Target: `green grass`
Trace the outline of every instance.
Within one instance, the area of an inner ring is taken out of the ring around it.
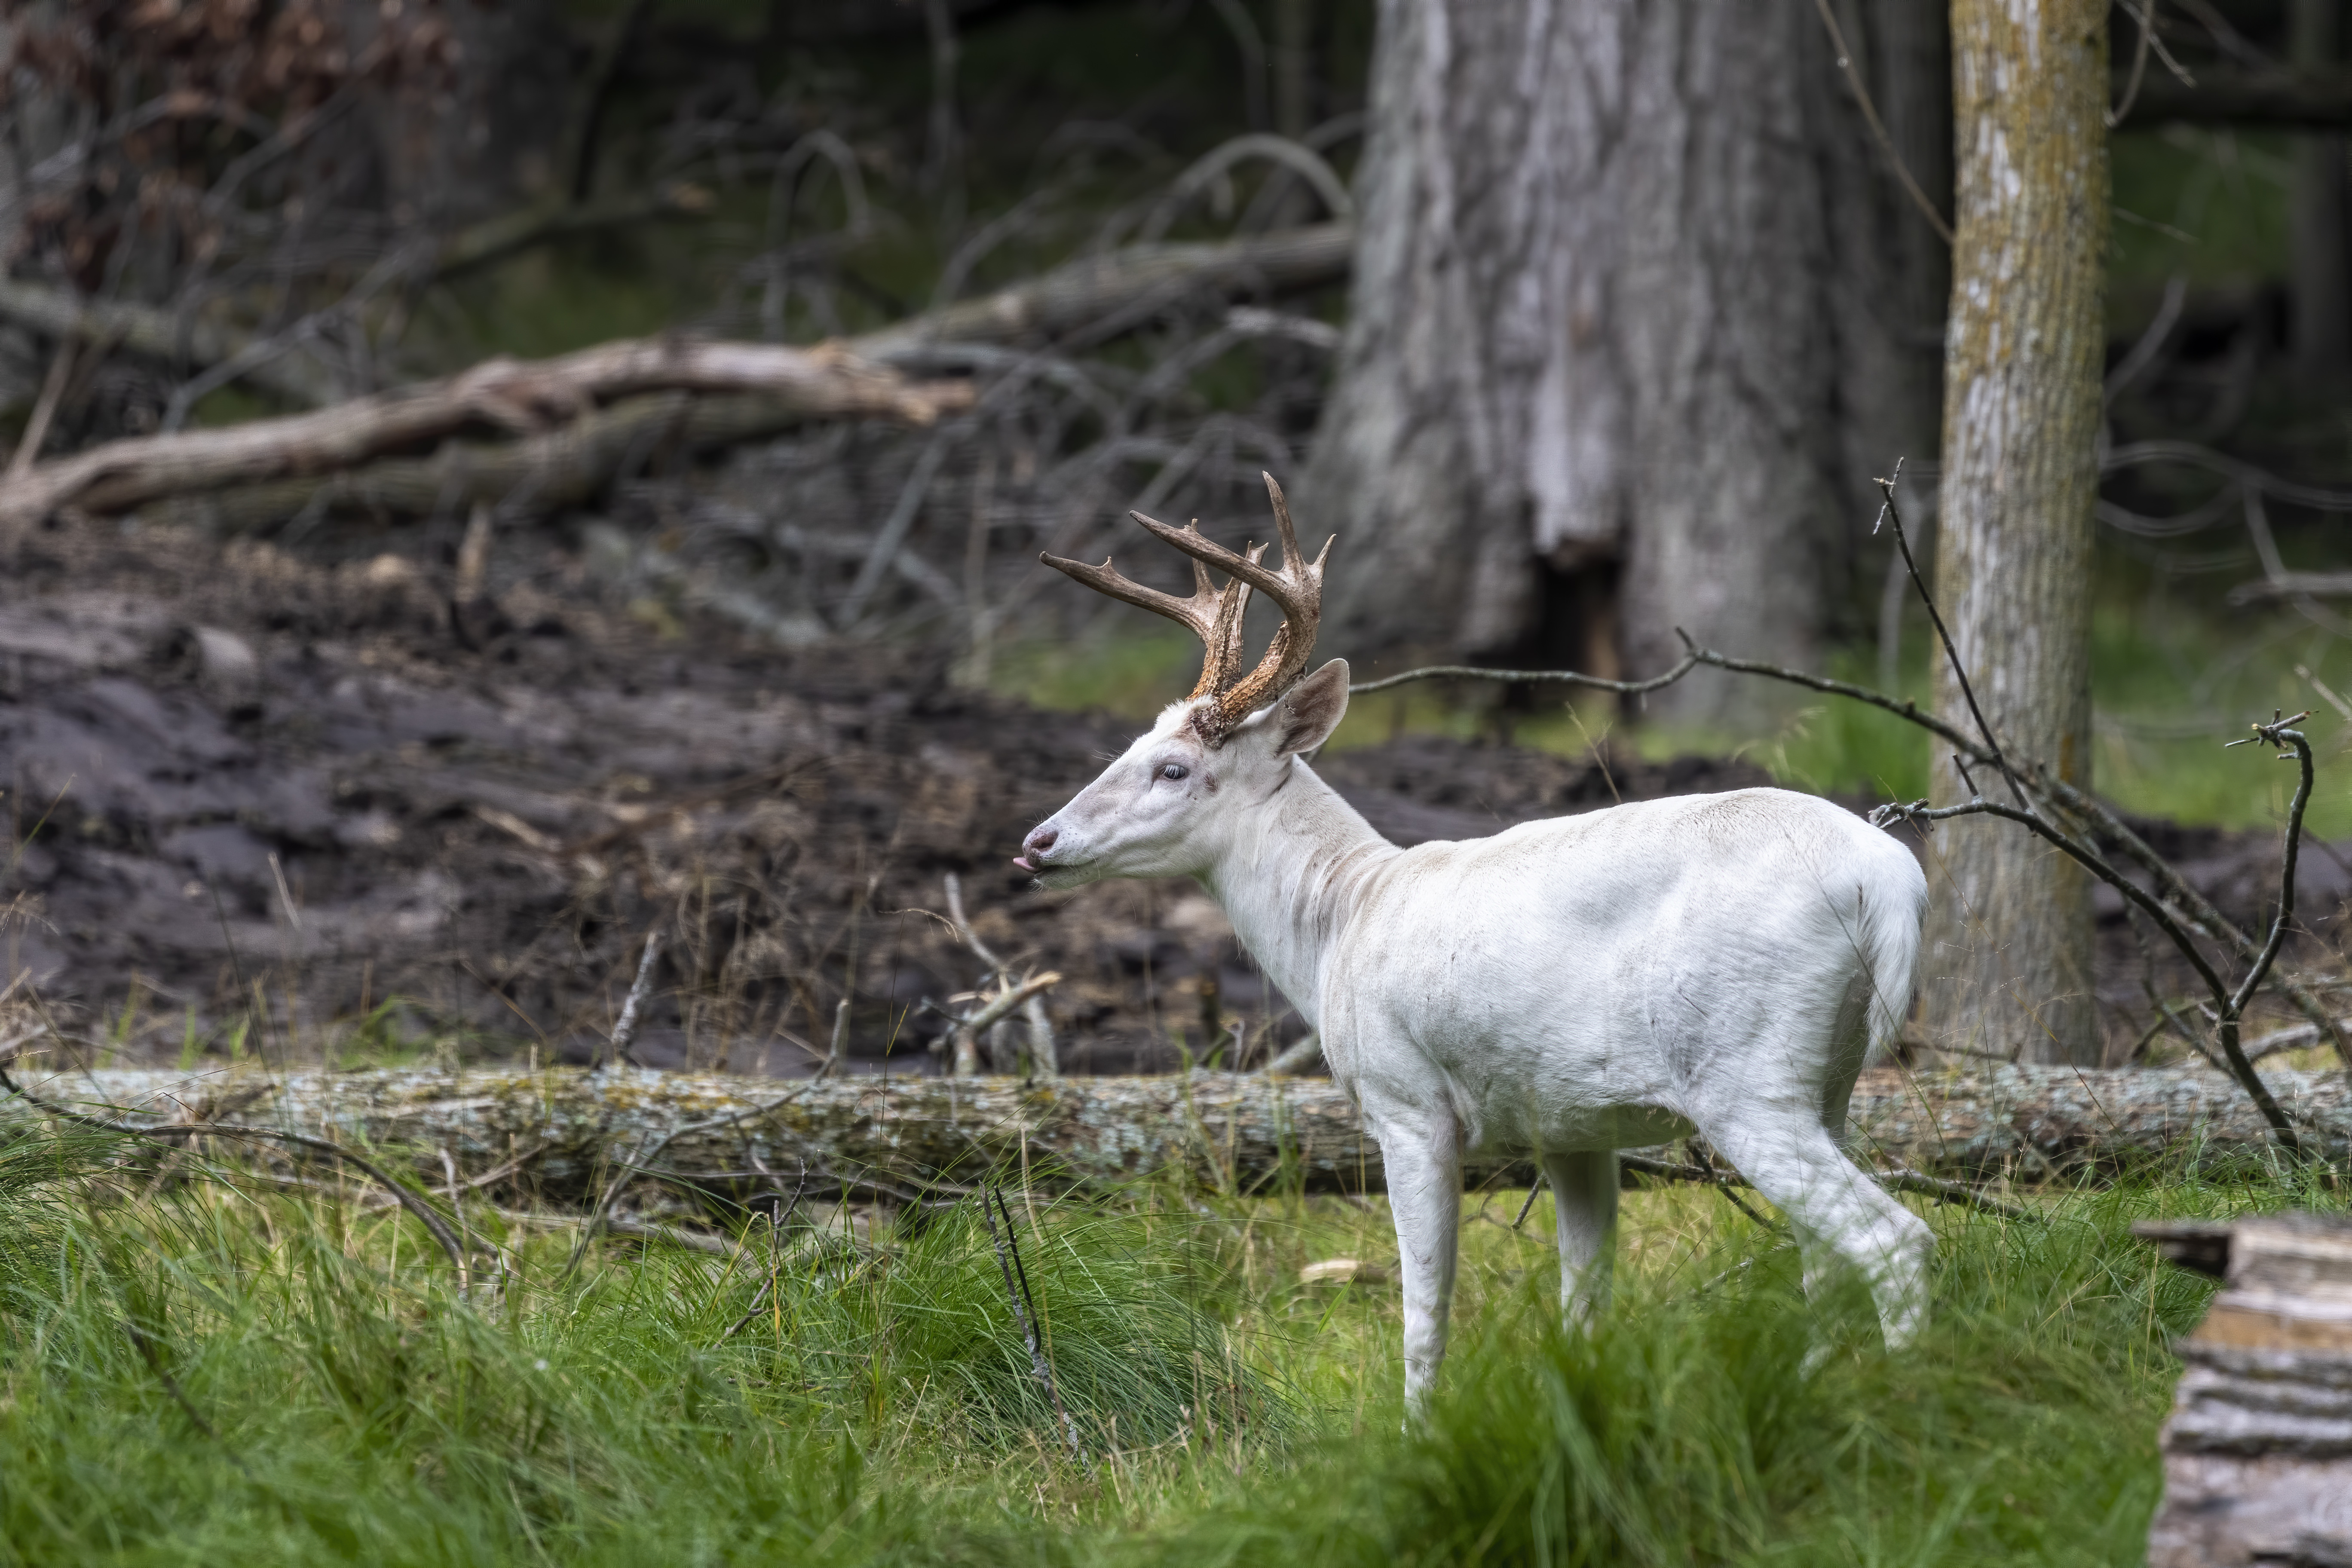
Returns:
[[[1088,1453],[1073,1461],[1012,1321],[995,1254],[968,1204],[914,1233],[844,1229],[838,1212],[789,1244],[776,1293],[731,1337],[767,1269],[760,1226],[735,1260],[640,1243],[606,1243],[567,1281],[568,1237],[509,1233],[479,1204],[469,1222],[508,1243],[513,1276],[461,1300],[446,1261],[411,1221],[346,1191],[283,1192],[247,1172],[159,1181],[103,1142],[37,1133],[0,1147],[0,1563],[2135,1563],[2158,1483],[2154,1440],[2176,1369],[2165,1344],[2200,1315],[2207,1288],[2127,1238],[2131,1218],[2313,1201],[2276,1176],[2148,1178],[2045,1198],[2043,1226],[1939,1211],[1934,1326],[1914,1352],[1885,1355],[1854,1290],[1807,1306],[1791,1249],[1699,1190],[1629,1194],[1617,1305],[1589,1336],[1557,1328],[1546,1202],[1514,1233],[1517,1194],[1470,1197],[1455,1353],[1428,1426],[1401,1437],[1394,1286],[1303,1287],[1296,1271],[1313,1258],[1393,1258],[1383,1207],[1329,1198],[1210,1200],[1147,1188],[1119,1198],[1013,1201],[1065,1406]]]

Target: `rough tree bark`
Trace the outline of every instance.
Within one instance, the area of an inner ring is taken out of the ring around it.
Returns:
[[[2021,7],[1981,0],[1956,0],[1952,22],[1958,165],[1954,280],[1948,339],[1937,590],[1979,702],[2008,751],[2040,759],[2068,783],[2087,787],[2090,769],[2089,587],[2104,345],[2103,266],[2108,225],[2105,0],[2046,0]],[[1924,968],[1925,1015],[1938,1043],[2047,1062],[2096,1063],[2090,878],[2074,864],[2008,823],[1977,819],[1939,833]],[[1952,670],[1938,663],[1936,710],[1949,722],[1970,729],[1970,712]],[[1934,792],[1940,804],[1971,794],[1948,758],[1939,757]],[[1999,778],[1979,777],[1978,788],[2002,792]]]
[[[1801,664],[1843,585],[1850,474],[1840,427],[1911,422],[1915,443],[1932,428],[1934,382],[1915,363],[1933,350],[1886,288],[1908,247],[1873,225],[1874,183],[1892,172],[1868,142],[1811,0],[1728,5],[1705,1],[1384,0],[1380,9],[1351,320],[1299,505],[1349,536],[1352,568],[1329,617],[1349,652],[1399,648],[1451,658],[1549,656],[1600,671],[1669,661],[1678,624],[1717,647]],[[1936,13],[1916,0],[1887,0],[1851,11],[1865,69],[1884,56],[1876,86],[1909,105]],[[1686,718],[1723,718],[1754,699],[1724,682],[1690,682],[1668,697]],[[1880,373],[1908,355],[1925,399],[1890,395]]]
[[[471,1171],[524,1158],[531,1180],[553,1192],[579,1192],[598,1170],[666,1138],[659,1171],[691,1181],[763,1183],[802,1160],[832,1178],[908,1189],[969,1182],[1012,1164],[1057,1184],[1185,1174],[1208,1186],[1251,1192],[1295,1179],[1312,1191],[1381,1191],[1384,1181],[1379,1145],[1364,1135],[1353,1101],[1330,1079],[1223,1074],[1040,1080],[863,1077],[798,1082],[635,1070],[522,1070],[293,1072],[278,1084],[258,1072],[206,1075],[131,1069],[66,1073],[27,1084],[36,1093],[87,1110],[119,1107],[166,1121],[239,1121],[365,1145],[447,1149]],[[2200,1068],[2090,1072],[2000,1065],[1915,1078],[1887,1068],[1864,1071],[1851,1106],[1852,1145],[1862,1158],[1954,1175],[2012,1174],[2030,1179],[2084,1164],[2113,1166],[2190,1149],[2214,1153],[2267,1147],[2270,1131],[2243,1093],[2222,1075]],[[2352,1092],[2341,1074],[2273,1071],[2273,1089],[2319,1146],[2341,1153],[2352,1131]],[[38,1114],[23,1100],[0,1097],[0,1130]],[[1473,1182],[1529,1174],[1490,1160],[1471,1165]]]

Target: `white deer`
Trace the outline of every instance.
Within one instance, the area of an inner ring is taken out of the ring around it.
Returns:
[[[1651,801],[1519,826],[1486,839],[1394,847],[1307,766],[1346,710],[1349,669],[1335,658],[1307,677],[1329,544],[1310,563],[1301,553],[1281,489],[1267,478],[1284,554],[1279,568],[1135,512],[1136,522],[1193,559],[1197,590],[1183,600],[1077,561],[1041,557],[1082,584],[1190,626],[1207,647],[1200,685],[1067,805],[1028,835],[1017,864],[1054,889],[1113,878],[1191,876],[1223,906],[1246,949],[1320,1035],[1334,1078],[1356,1100],[1382,1154],[1402,1270],[1407,1397],[1424,1402],[1444,1350],[1465,1154],[1532,1156],[1554,1190],[1564,1310],[1574,1317],[1605,1301],[1619,1188],[1618,1150],[1698,1133],[1786,1215],[1806,1249],[1808,1288],[1834,1257],[1868,1278],[1889,1347],[1905,1343],[1923,1321],[1930,1232],[1842,1150],[1848,1098],[1866,1057],[1890,1041],[1909,1006],[1926,886],[1915,859],[1885,834],[1822,799],[1770,788]],[[1285,617],[1263,660],[1244,678],[1243,615],[1252,588],[1269,595]],[[1213,587],[1208,564],[1234,580]]]

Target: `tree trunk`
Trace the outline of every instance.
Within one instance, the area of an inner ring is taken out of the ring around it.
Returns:
[[[2298,368],[2314,382],[2334,381],[2352,366],[2352,244],[2347,244],[2347,209],[2352,170],[2347,170],[2347,141],[2341,133],[2314,133],[2300,138],[2295,150],[2294,192],[2292,206],[2294,351]],[[2316,73],[2335,66],[2342,45],[2341,0],[2294,0],[2290,22],[2292,62],[2300,69]]]
[[[2103,267],[2108,220],[2105,0],[2054,0],[2021,11],[1985,0],[1958,0],[1953,11],[1958,203],[1947,367],[1937,590],[1979,704],[2010,752],[2041,759],[2069,783],[2087,787],[2090,769],[2089,583],[2104,346]],[[2012,825],[1978,818],[1939,833],[1923,986],[1930,1031],[1939,1042],[2049,1062],[2096,1063],[2090,878]],[[1969,728],[1969,709],[1950,669],[1939,664],[1936,710],[1948,721]],[[1948,758],[1940,758],[1934,786],[1939,802],[1967,798],[1969,792]],[[2000,779],[1979,776],[1978,789],[2006,795]]]
[[[423,1153],[434,1187],[445,1180],[435,1150],[446,1149],[470,1172],[521,1160],[532,1184],[577,1194],[614,1161],[661,1143],[657,1174],[722,1184],[808,1165],[821,1179],[911,1189],[974,1184],[993,1170],[1016,1165],[1054,1184],[1111,1183],[1173,1174],[1244,1193],[1296,1180],[1311,1191],[1381,1191],[1384,1180],[1379,1145],[1364,1134],[1354,1102],[1331,1079],[1224,1074],[1048,1079],[854,1077],[797,1083],[702,1074],[434,1068],[266,1076],[121,1069],[68,1073],[28,1088],[88,1110],[111,1105],[167,1122],[238,1121],[381,1149],[406,1144]],[[1917,1077],[1889,1068],[1864,1071],[1850,1107],[1851,1143],[1860,1160],[1957,1175],[2014,1174],[2030,1180],[2066,1168],[2137,1163],[2180,1148],[2221,1152],[2266,1145],[2268,1127],[2233,1082],[2208,1069],[2077,1070],[1979,1065],[1948,1075]],[[2352,1131],[2352,1092],[2341,1074],[2273,1070],[2266,1080],[2317,1146],[2340,1155]],[[1471,1180],[1527,1179],[1532,1172],[1493,1160],[1471,1163]],[[0,1098],[0,1127],[33,1113],[22,1100]]]
[[[1622,663],[1647,669],[1680,652],[1674,628],[1753,657],[1804,664],[1845,584],[1845,410],[1901,420],[1905,401],[1869,378],[1873,333],[1885,360],[1921,353],[1915,324],[1886,299],[1886,277],[1907,268],[1861,190],[1883,175],[1810,0],[1730,5],[1703,1],[1384,0],[1380,10],[1351,320],[1299,506],[1349,535],[1350,562],[1328,615],[1346,652],[1555,659],[1604,671],[1621,662],[1608,626],[1622,623]],[[1731,682],[1692,681],[1657,699],[1688,720],[1726,721],[1756,700]],[[1923,0],[1871,6],[1873,19],[1934,25]]]
[[[377,0],[342,0],[338,16],[352,59],[361,63],[359,102],[371,129],[382,210],[401,231],[457,227],[550,193],[559,178],[556,164],[569,110],[572,41],[554,0],[506,0],[492,5],[471,0],[411,0],[406,5]]]

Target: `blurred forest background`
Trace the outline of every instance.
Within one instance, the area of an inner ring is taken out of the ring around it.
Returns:
[[[578,1057],[625,987],[644,930],[672,929],[656,1058],[726,1062],[746,1039],[819,1055],[845,995],[861,1055],[918,1050],[942,1027],[919,1006],[972,983],[939,878],[967,876],[979,933],[1072,972],[1053,1005],[1113,1062],[1274,1049],[1286,1025],[1197,897],[1118,888],[1053,904],[1023,892],[1000,858],[1131,723],[1186,688],[1192,645],[1037,566],[1037,552],[1100,557],[1172,587],[1180,563],[1136,547],[1129,506],[1238,540],[1265,532],[1261,469],[1290,486],[1306,530],[1340,535],[1323,648],[1371,675],[1433,658],[1645,675],[1672,661],[1677,625],[1715,647],[1927,696],[1929,634],[1882,532],[1872,480],[1899,458],[1915,536],[1932,559],[1953,173],[1951,60],[1944,8],[1915,0],[1569,9],[1591,33],[1588,78],[1549,81],[1410,0],[30,0],[0,19],[0,422],[14,480],[107,444],[324,408],[482,365],[667,334],[846,350],[940,399],[931,417],[821,418],[760,395],[637,389],[582,417],[482,400],[434,438],[233,484],[178,477],[49,509],[19,543],[1,624],[11,956],[117,1047],[193,1056],[356,1028],[379,1048],[489,1039]],[[2320,838],[2352,837],[2352,795],[2330,771],[2352,680],[2352,312],[2343,8],[2328,0],[2175,0],[2113,13],[2112,201],[2093,648],[2096,787],[2260,898],[2238,837],[2278,819],[2287,781],[2226,759],[2215,742],[2275,709],[2321,708]],[[1776,780],[1864,802],[1927,793],[1928,747],[1894,720],[1714,679],[1639,705],[1475,681],[1363,699],[1327,761],[1388,831],[1424,838],[1646,791]],[[1423,222],[1360,236],[1360,211],[1415,136],[1448,142],[1475,176],[1415,188]],[[2143,986],[2117,972],[2105,1051],[2128,1051]],[[1519,288],[1529,236],[1564,259],[1541,299]],[[1406,115],[1371,122],[1376,69]],[[1377,306],[1440,289],[1434,318]]]

